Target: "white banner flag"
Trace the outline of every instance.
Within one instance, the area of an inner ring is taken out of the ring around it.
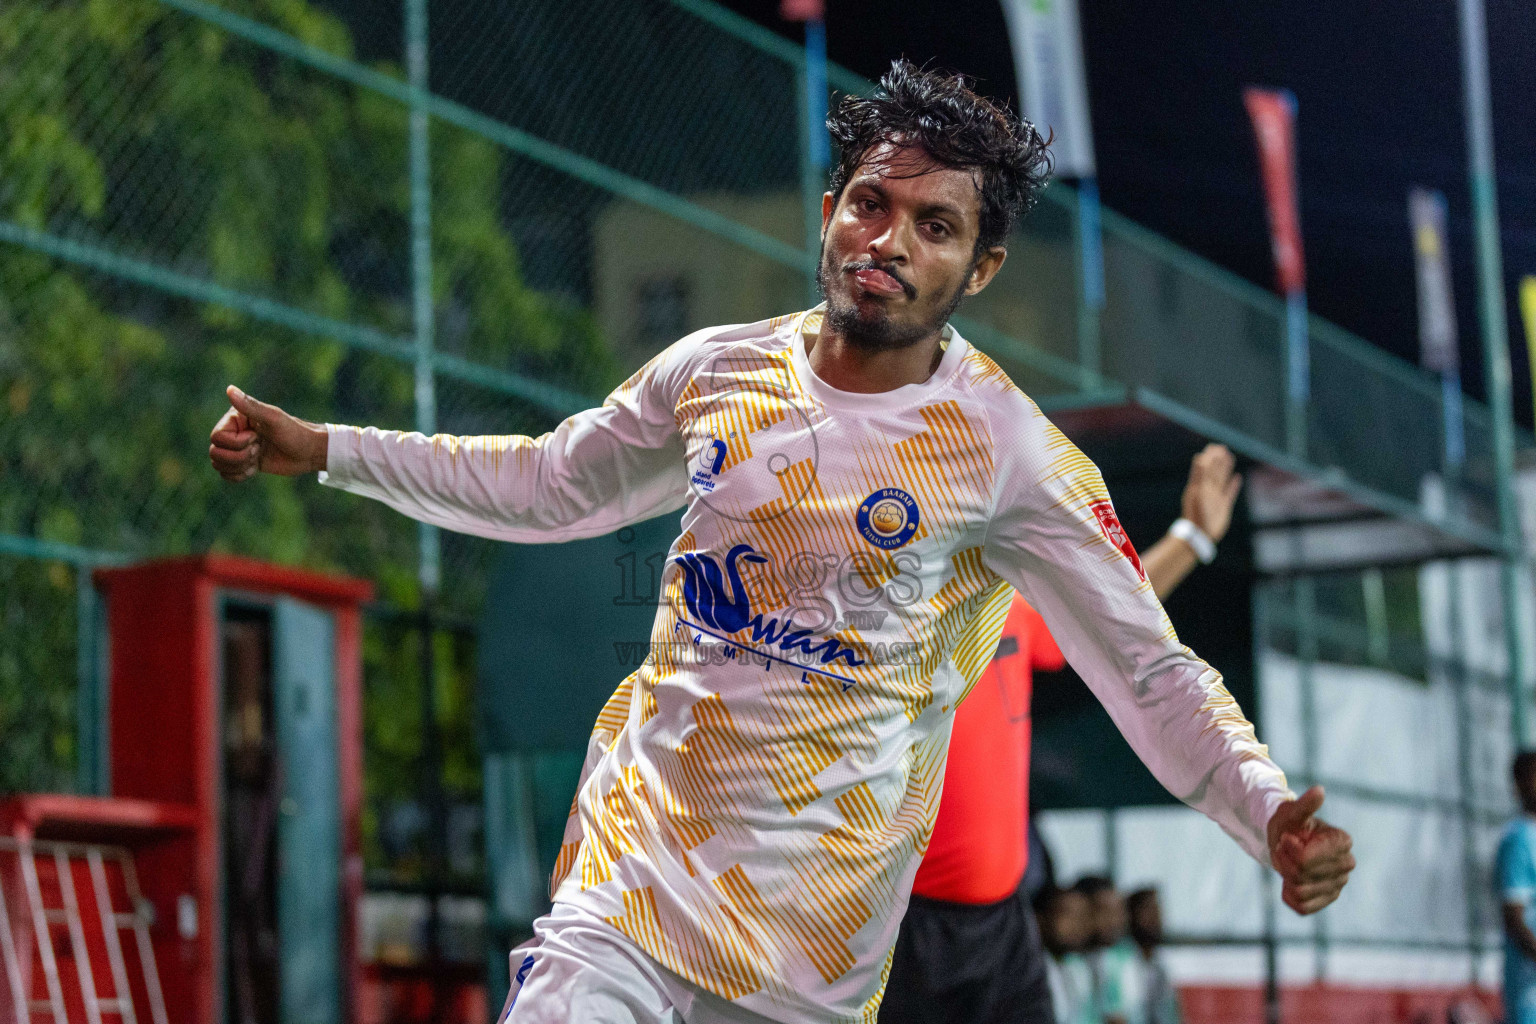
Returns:
[[[1459,369],[1456,319],[1447,249],[1446,202],[1443,193],[1414,187],[1409,193],[1409,208],[1416,260],[1419,319],[1422,364],[1431,370],[1444,372]]]
[[[1064,178],[1095,178],[1096,171],[1076,0],[1001,0],[1009,30],[1023,112],[1043,135],[1054,132],[1052,150],[1056,175]]]

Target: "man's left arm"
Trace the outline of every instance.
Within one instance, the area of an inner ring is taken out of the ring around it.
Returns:
[[[1286,902],[1300,913],[1310,913],[1334,899],[1353,865],[1346,834],[1314,819],[1319,790],[1298,801],[1216,671],[1181,644],[1119,525],[1098,469],[1026,400],[1016,415],[998,417],[996,500],[985,543],[984,560],[1040,612],[1071,664],[1095,694],[1135,752],[1169,791],[1213,819],[1256,859],[1274,865],[1285,879]]]

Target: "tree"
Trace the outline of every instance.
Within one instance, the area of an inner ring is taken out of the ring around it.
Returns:
[[[249,44],[152,0],[12,0],[0,12],[0,221],[70,239],[322,316],[401,336],[410,335],[408,121],[405,107]],[[143,556],[217,550],[353,573],[377,580],[383,597],[408,606],[415,601],[415,527],[391,511],[300,480],[266,478],[238,489],[226,485],[205,466],[206,439],[230,381],[312,419],[411,425],[413,376],[407,364],[54,259],[25,247],[0,242],[0,532]],[[587,394],[601,394],[619,378],[619,368],[587,312],[523,285],[516,245],[498,215],[506,164],[499,148],[452,125],[432,125],[433,281],[440,347],[494,367],[513,367]],[[0,732],[9,754],[0,761],[0,789],[61,786],[73,759],[72,580],[62,568],[0,560]],[[352,54],[347,29],[303,0],[230,0],[220,5],[344,58]],[[449,409],[474,409],[473,428],[538,433],[552,418],[504,396],[449,384]],[[370,639],[370,669],[408,673],[409,658]],[[462,612],[473,611],[478,588],[470,566],[445,591]],[[37,738],[26,757],[9,756],[18,735]],[[414,713],[386,702],[369,715]]]

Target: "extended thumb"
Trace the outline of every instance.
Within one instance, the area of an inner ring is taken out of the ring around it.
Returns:
[[[235,409],[253,422],[262,418],[266,408],[264,404],[249,396],[235,385],[229,385],[225,391]]]
[[[1300,820],[1304,821],[1314,816],[1324,803],[1325,793],[1323,787],[1314,785],[1299,797],[1291,809],[1293,814]]]

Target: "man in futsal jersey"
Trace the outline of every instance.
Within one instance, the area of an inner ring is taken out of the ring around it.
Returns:
[[[1015,588],[1040,612],[1071,662],[1160,781],[1216,821],[1253,856],[1280,869],[1291,904],[1307,912],[1334,900],[1350,869],[1347,837],[1315,822],[1320,792],[1297,800],[1216,673],[1179,642],[1119,525],[1100,475],[996,365],[948,326],[949,314],[1002,267],[1008,231],[1044,185],[1049,162],[1039,134],[971,92],[962,79],[897,63],[873,98],[847,98],[828,121],[842,152],[825,199],[820,281],[825,308],[750,324],[703,329],[670,346],[593,409],[573,416],[542,437],[450,437],[305,423],[229,388],[233,406],[214,429],[209,457],[227,479],[300,472],[446,528],[524,543],[588,537],[682,508],[652,632],[652,659],[623,681],[598,717],[552,884],[553,910],[535,924],[535,948],[518,954],[508,1011],[511,1024],[674,1022],[874,1022],[899,924],[935,814],[953,714],[993,653]]]
[[[1048,1024],[1054,1020],[1045,954],[1023,882],[1028,860],[1027,836],[1032,670],[1060,670],[1065,660],[1040,615],[1016,594],[995,655],[955,717],[940,807],[898,939],[879,1019],[882,1024]],[[1181,502],[1181,516],[1141,560],[1156,597],[1165,599],[1199,563],[1210,561],[1226,533],[1241,482],[1230,450],[1212,443],[1194,458]]]

